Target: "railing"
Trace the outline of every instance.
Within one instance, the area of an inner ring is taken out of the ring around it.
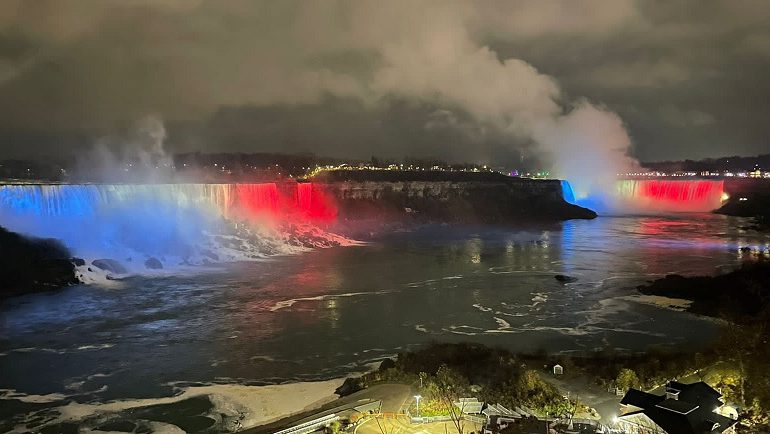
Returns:
[[[339,415],[333,414],[325,416],[279,431],[273,434],[307,434],[316,431],[319,427],[328,425],[329,424],[340,419]]]
[[[419,423],[426,423],[441,422],[452,421],[453,417],[449,415],[431,416],[427,416],[421,417],[413,416],[407,412],[409,419],[412,424]],[[466,414],[462,414],[460,417],[464,420],[479,424],[485,424],[487,421],[486,417],[482,416]]]
[[[410,417],[410,422],[414,424],[415,423],[425,423],[442,422],[449,421],[453,420],[451,416],[447,415],[440,416],[432,416],[418,417],[414,416]]]

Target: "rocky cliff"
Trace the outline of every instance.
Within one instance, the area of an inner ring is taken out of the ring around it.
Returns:
[[[502,223],[518,221],[556,221],[576,218],[587,219],[597,217],[593,211],[564,202],[561,185],[559,180],[538,180],[514,178],[486,173],[446,177],[451,179],[415,179],[401,172],[384,179],[371,180],[366,178],[384,177],[380,174],[369,176],[353,170],[350,175],[337,173],[313,180],[322,183],[324,190],[334,198],[339,210],[339,218],[346,220],[377,218],[407,218],[422,221],[435,221],[455,223]]]
[[[0,282],[0,299],[6,296],[55,288],[78,283],[75,273],[75,266],[71,260],[69,251],[57,240],[25,237],[0,227]]]

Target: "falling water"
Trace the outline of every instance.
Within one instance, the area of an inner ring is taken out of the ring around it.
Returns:
[[[312,203],[328,203],[321,190],[309,184],[287,184],[280,187],[275,183],[256,184],[162,184],[138,185],[0,185],[0,225],[23,234],[61,239],[76,255],[88,257],[120,257],[138,253],[147,256],[170,255],[186,258],[194,246],[206,245],[212,234],[232,234],[231,220],[250,222],[252,227],[262,227],[288,220],[313,223]]]
[[[565,180],[561,180],[562,194],[565,201],[571,204],[576,204],[576,200],[574,192],[570,183]]]
[[[666,212],[710,212],[720,207],[724,190],[724,181],[688,180],[671,181],[667,180],[624,180],[618,182],[617,193],[621,200],[629,202],[630,206],[643,210]]]
[[[592,195],[585,197],[576,197],[569,182],[562,180],[562,193],[565,201],[587,207],[601,213],[617,213],[632,212],[655,213],[686,212],[709,212],[721,207],[724,191],[724,182],[707,180],[663,180],[651,179],[649,180],[617,180],[615,191],[603,196]]]

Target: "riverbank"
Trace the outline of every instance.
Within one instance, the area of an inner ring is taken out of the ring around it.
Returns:
[[[175,388],[177,393],[169,397],[81,403],[63,395],[41,397],[24,395],[8,391],[0,395],[1,400],[11,399],[29,403],[62,403],[47,411],[48,418],[39,417],[13,425],[0,425],[3,430],[7,429],[11,432],[22,432],[34,430],[46,433],[76,432],[84,427],[102,431],[140,431],[146,427],[154,431],[162,427],[169,432],[192,432],[211,431],[233,432],[267,424],[308,410],[320,407],[336,399],[335,391],[345,379],[334,379],[325,381],[259,386],[232,384],[212,384]]]
[[[689,305],[681,302],[677,305],[692,313],[730,320],[741,323],[757,320],[770,307],[770,261],[760,258],[757,262],[746,262],[739,268],[728,273],[714,276],[699,276],[689,277],[673,274],[638,287],[639,292],[648,297],[662,297],[690,301]]]
[[[0,299],[10,296],[53,289],[78,283],[74,264],[71,260],[71,255],[67,248],[57,240],[28,237],[12,232],[0,227],[0,285]]]
[[[721,207],[713,212],[720,214],[741,217],[750,217],[754,218],[754,224],[748,227],[748,229],[763,231],[770,231],[770,192],[761,191],[759,192],[752,192],[735,194]]]
[[[765,432],[770,426],[770,365],[766,364],[770,356],[767,332],[770,328],[770,261],[759,255],[754,262],[746,262],[739,268],[728,273],[715,276],[701,276],[687,277],[676,275],[669,275],[638,288],[641,293],[683,299],[691,301],[687,311],[724,320],[722,337],[714,346],[712,357],[699,356],[700,363],[696,363],[695,368],[702,369],[700,365],[709,357],[721,367],[708,374],[698,374],[705,378],[711,376],[711,380],[731,402],[736,403],[744,409],[740,419],[747,432]]]
[[[614,418],[620,411],[620,400],[627,389],[658,390],[660,385],[674,379],[689,382],[703,381],[722,390],[731,405],[736,404],[739,395],[734,379],[743,375],[716,347],[700,353],[689,353],[658,349],[633,354],[610,351],[593,352],[579,355],[519,354],[474,343],[434,343],[419,350],[400,353],[394,360],[386,359],[377,370],[356,378],[348,378],[338,392],[342,397],[322,408],[299,417],[248,431],[260,434],[291,427],[293,423],[314,419],[326,414],[333,408],[342,409],[353,398],[383,399],[383,413],[415,413],[417,404],[411,395],[421,395],[420,414],[424,416],[439,416],[451,414],[450,408],[461,398],[475,398],[487,404],[500,404],[511,409],[521,409],[539,418],[565,418],[592,419],[611,426]],[[752,425],[752,414],[763,410],[757,403],[743,415],[744,428]],[[343,416],[342,427],[362,416],[353,413],[349,420]],[[564,372],[556,376],[552,368],[558,364]],[[387,410],[384,403],[398,394],[398,399],[388,404]],[[399,384],[403,386],[396,395],[391,389]],[[352,413],[340,410],[342,415]]]

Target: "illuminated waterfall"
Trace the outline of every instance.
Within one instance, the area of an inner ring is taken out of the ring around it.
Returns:
[[[288,183],[280,186],[275,183],[254,184],[160,184],[136,185],[0,185],[0,225],[19,233],[60,239],[77,255],[93,257],[104,256],[111,257],[143,255],[187,257],[194,248],[210,244],[210,234],[232,233],[232,226],[228,220],[247,221],[256,229],[264,229],[268,226],[288,220],[312,223],[320,214],[313,212],[315,204],[325,203],[326,199],[321,191],[308,184]],[[336,215],[336,208],[332,207],[330,212],[323,216]]]
[[[570,183],[566,180],[562,180],[561,182],[562,194],[565,201],[571,204],[576,204],[576,200],[574,192]]]
[[[562,181],[562,193],[565,201],[587,207],[600,212],[616,213],[633,212],[657,213],[662,212],[709,212],[721,207],[724,190],[724,182],[711,180],[670,180],[646,179],[644,180],[618,180],[615,186],[615,191],[610,192],[603,196],[576,197],[568,181]]]
[[[724,181],[700,180],[622,180],[617,183],[617,194],[623,200],[630,202],[631,206],[644,210],[670,212],[710,212],[720,207],[724,190]]]

